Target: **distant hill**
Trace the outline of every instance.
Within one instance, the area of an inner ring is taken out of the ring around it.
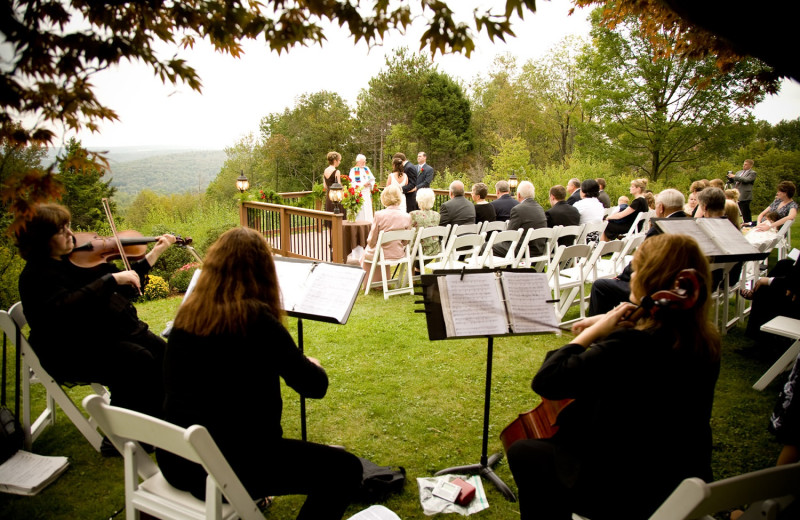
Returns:
[[[116,201],[123,206],[129,204],[141,190],[148,189],[160,194],[167,194],[204,191],[208,185],[218,174],[224,163],[226,156],[222,150],[194,150],[183,148],[149,146],[151,147],[120,147],[101,150],[90,148],[91,151],[102,151],[109,160],[111,170],[108,176],[111,180],[111,185],[117,187]],[[48,154],[51,161],[62,149],[53,147]]]

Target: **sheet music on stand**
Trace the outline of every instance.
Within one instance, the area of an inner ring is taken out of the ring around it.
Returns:
[[[762,259],[768,256],[768,252],[761,252],[742,235],[741,231],[726,218],[658,218],[650,221],[665,233],[674,234],[685,234],[695,238],[704,254],[708,257],[710,262],[736,262]]]
[[[553,305],[549,300],[550,292],[546,274],[534,272],[528,269],[438,271],[432,275],[424,275],[421,279],[425,308],[428,319],[429,340],[443,339],[560,332]]]
[[[332,323],[345,324],[349,317],[366,273],[360,267],[309,260],[280,257],[274,257],[276,270],[281,292],[283,310],[290,316]]]

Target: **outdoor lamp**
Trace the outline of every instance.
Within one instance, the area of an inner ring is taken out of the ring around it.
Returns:
[[[516,190],[518,183],[518,179],[515,173],[511,173],[510,177],[509,178],[508,183],[512,193]]]
[[[343,199],[343,186],[339,182],[334,182],[328,189],[328,199],[334,203],[334,214],[340,214],[340,203]]]
[[[243,173],[242,170],[240,175],[236,181],[236,186],[240,193],[244,193],[249,187],[249,182],[247,178]]]

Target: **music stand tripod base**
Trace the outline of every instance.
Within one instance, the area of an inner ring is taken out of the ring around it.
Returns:
[[[449,473],[460,474],[468,473],[471,474],[478,474],[490,480],[501,492],[510,501],[515,502],[516,498],[514,494],[511,490],[493,471],[493,466],[502,459],[502,453],[496,453],[487,458],[488,446],[489,414],[490,410],[491,386],[493,351],[493,336],[487,337],[487,365],[484,404],[484,418],[482,444],[482,452],[480,463],[469,465],[453,467],[442,470],[435,473],[436,476]]]

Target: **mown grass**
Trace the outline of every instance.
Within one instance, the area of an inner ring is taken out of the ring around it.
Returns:
[[[486,339],[428,341],[424,314],[414,313],[416,296],[394,296],[386,303],[379,291],[359,296],[346,326],[304,321],[305,353],[320,359],[330,376],[330,388],[325,399],[307,402],[308,439],[315,442],[344,445],[354,453],[384,465],[402,465],[409,473],[404,492],[390,498],[385,504],[405,519],[425,519],[418,500],[417,477],[426,477],[443,468],[478,462],[481,448]],[[105,459],[93,450],[62,414],[55,428],[48,428],[35,444],[36,453],[69,456],[71,468],[54,483],[35,497],[0,496],[0,519],[107,519],[124,505],[121,459]],[[760,393],[750,387],[769,365],[769,361],[759,362],[741,356],[734,350],[750,343],[737,328],[724,338],[723,364],[713,414],[715,476],[719,478],[773,465],[780,449],[765,429],[782,377]],[[498,338],[494,344],[489,453],[502,450],[498,434],[516,415],[533,407],[539,399],[530,389],[530,380],[548,351],[569,342],[570,334]],[[158,333],[174,315],[181,299],[171,298],[137,305],[141,316]],[[484,483],[491,508],[475,516],[480,518],[515,519],[519,516],[517,504],[507,501],[488,481]],[[284,388],[284,429],[287,437],[300,438],[299,398],[290,389]],[[265,516],[274,519],[294,518],[304,497],[280,497]],[[495,471],[514,490],[515,486],[504,460]],[[242,432],[242,440],[259,450],[259,434],[255,432]],[[231,387],[217,389],[235,399],[248,399]],[[89,389],[77,386],[69,391],[79,401]],[[287,328],[296,336],[297,320],[287,319]],[[310,475],[310,478],[336,478],[335,473]],[[348,516],[366,506],[355,503],[348,512]],[[43,406],[43,395],[37,395],[37,407]],[[259,414],[258,403],[253,403],[252,413]],[[278,471],[282,468],[265,467],[264,471]],[[632,422],[638,410],[630,410]]]

